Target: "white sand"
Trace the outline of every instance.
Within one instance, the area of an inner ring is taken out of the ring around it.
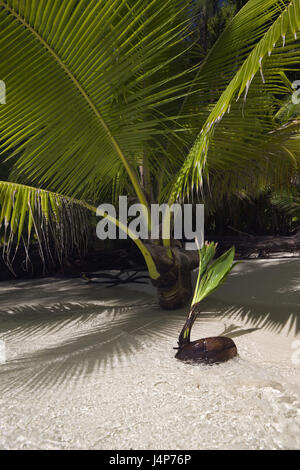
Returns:
[[[178,334],[183,324],[186,311],[164,312],[157,306],[154,289],[149,285],[126,285],[108,289],[101,285],[86,285],[82,280],[64,280],[50,279],[0,283],[0,339],[6,343],[7,363],[0,365],[0,448],[13,449],[295,449],[300,447],[300,343],[294,342],[299,339],[300,283],[300,260],[250,261],[240,264],[221,288],[203,303],[203,312],[194,327],[193,338],[223,334],[235,339],[240,357],[224,364],[211,366],[190,366],[173,359]]]

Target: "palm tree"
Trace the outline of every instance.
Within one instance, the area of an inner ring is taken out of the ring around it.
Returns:
[[[200,198],[227,192],[233,193],[256,191],[270,185],[274,188],[288,185],[298,171],[299,153],[299,121],[290,126],[279,127],[275,117],[282,96],[292,92],[287,74],[296,69],[299,58],[299,44],[296,39],[300,24],[300,6],[298,0],[249,0],[228,26],[200,65],[189,67],[184,56],[193,45],[189,39],[193,0],[38,0],[0,0],[0,23],[1,79],[6,83],[7,105],[0,105],[0,143],[2,156],[9,154],[10,170],[8,180],[0,182],[1,222],[3,226],[5,252],[8,260],[13,242],[18,246],[22,241],[27,248],[34,235],[41,247],[49,229],[54,236],[64,230],[67,215],[68,235],[65,244],[77,243],[80,237],[80,224],[71,224],[72,213],[84,220],[85,210],[95,211],[98,204],[104,200],[116,200],[119,194],[129,194],[145,206],[148,220],[150,203],[168,200],[169,205],[199,192]],[[160,242],[135,240],[145,259],[152,282],[158,288],[160,305],[164,308],[175,308],[186,304],[192,292],[190,272],[198,263],[198,253],[178,247],[170,236]],[[235,101],[245,90],[246,100]]]

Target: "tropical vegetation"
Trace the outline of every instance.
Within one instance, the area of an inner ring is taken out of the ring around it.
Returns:
[[[294,90],[292,85],[299,69],[300,0],[249,0],[233,7],[234,2],[227,2],[227,13],[214,11],[217,19],[211,26],[211,31],[220,29],[217,40],[207,41],[199,50],[199,40],[194,34],[199,14],[210,2],[186,0],[0,0],[0,27],[1,80],[6,83],[6,105],[0,105],[0,149],[1,153],[0,218],[3,253],[7,263],[11,263],[20,243],[28,250],[32,240],[39,244],[41,257],[53,256],[53,249],[58,256],[85,242],[89,216],[101,202],[116,201],[122,193],[150,208],[151,203],[182,201],[189,199],[204,201],[208,210],[212,210],[225,198],[244,198],[287,191],[298,184],[300,155],[299,136],[299,107],[294,106],[292,114],[285,112]],[[158,289],[160,305],[164,308],[175,308],[186,304],[192,293],[190,271],[198,265],[198,252],[187,251],[173,240],[171,234],[159,242],[134,240],[144,257],[153,283]]]

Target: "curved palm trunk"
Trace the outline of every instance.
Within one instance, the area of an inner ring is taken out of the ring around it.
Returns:
[[[192,288],[191,271],[198,266],[198,251],[187,251],[177,246],[171,247],[172,259],[168,256],[166,247],[152,243],[146,247],[150,251],[160,276],[158,279],[151,279],[153,285],[157,288],[159,304],[163,309],[171,310],[183,307],[188,303],[192,295]]]

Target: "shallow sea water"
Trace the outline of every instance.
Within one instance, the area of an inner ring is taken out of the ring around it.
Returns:
[[[174,359],[177,336],[183,324],[186,311],[164,312],[157,306],[154,289],[149,285],[125,285],[109,289],[97,284],[86,285],[83,281],[48,279],[0,284],[0,340],[5,341],[7,360],[0,367],[0,449],[296,449],[300,447],[300,359],[295,341],[299,336],[300,260],[280,261],[249,261],[238,266],[226,284],[204,303],[193,332],[193,339],[220,334],[232,337],[237,345],[240,357],[223,364],[210,366],[184,364]]]

